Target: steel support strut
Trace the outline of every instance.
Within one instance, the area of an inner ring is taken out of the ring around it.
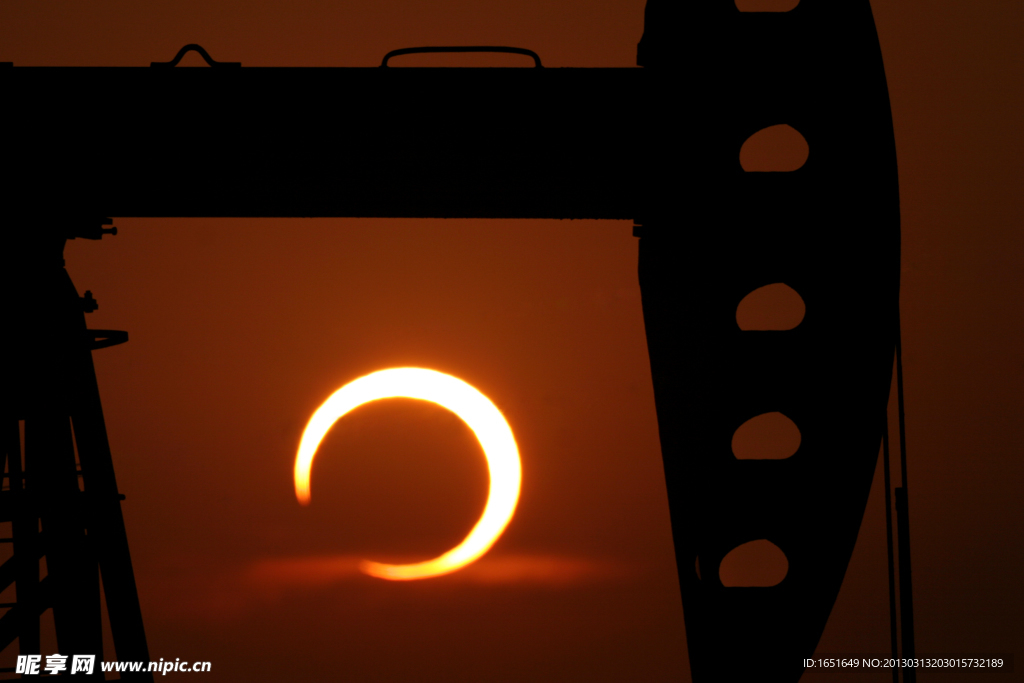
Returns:
[[[94,300],[80,298],[64,267],[62,251],[67,238],[101,236],[103,231],[81,230],[82,223],[66,216],[29,231],[8,231],[14,248],[7,250],[8,294],[12,312],[9,323],[13,342],[8,359],[10,381],[5,388],[5,457],[10,488],[1,493],[8,498],[14,550],[12,571],[2,576],[15,582],[17,601],[0,620],[0,648],[18,639],[20,654],[39,654],[39,614],[52,607],[58,647],[65,656],[96,654],[95,675],[102,677],[98,663],[103,659],[100,593],[100,575],[118,660],[148,661],[149,657],[92,358],[96,335],[87,331],[84,312],[96,307]],[[138,680],[153,680],[149,672],[124,676]],[[46,576],[40,581],[40,557],[44,558]]]

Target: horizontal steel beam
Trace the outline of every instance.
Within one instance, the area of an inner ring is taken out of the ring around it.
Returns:
[[[439,68],[286,68],[0,67],[0,90],[6,103],[0,113],[5,148],[0,177],[6,192],[31,211],[62,205],[103,216],[298,216],[632,218],[638,213],[639,106],[644,69]]]

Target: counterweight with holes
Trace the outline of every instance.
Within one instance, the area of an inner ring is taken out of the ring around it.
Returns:
[[[694,681],[737,680],[797,681],[824,630],[856,541],[876,465],[889,390],[898,322],[900,232],[895,145],[882,60],[868,1],[805,0],[786,13],[741,13],[731,2],[677,3],[649,0],[640,57],[649,81],[644,109],[658,144],[649,145],[645,183],[650,199],[643,207],[639,274]],[[801,295],[807,309],[802,323],[788,331],[742,331],[736,321],[737,305],[751,290],[783,282]],[[782,123],[800,131],[810,149],[805,165],[792,172],[744,172],[739,159],[740,146],[755,132]],[[748,420],[772,411],[784,414],[801,430],[798,452],[783,460],[738,460],[731,450],[732,434]],[[774,543],[789,560],[786,578],[774,586],[725,587],[717,571],[726,555],[742,544],[762,539]]]

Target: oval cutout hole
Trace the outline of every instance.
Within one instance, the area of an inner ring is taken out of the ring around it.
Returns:
[[[795,454],[799,448],[802,439],[800,430],[793,421],[780,412],[767,412],[754,417],[743,423],[734,433],[731,444],[733,453],[738,460],[779,460],[788,458]]]
[[[742,145],[739,157],[741,167],[747,172],[790,172],[798,170],[806,163],[809,155],[809,146],[805,139],[797,130],[786,124],[779,124],[762,129],[750,136]]]
[[[768,587],[779,585],[788,573],[788,560],[784,552],[777,546],[765,538],[745,543],[733,549],[723,558],[719,570],[719,578],[724,587]]]
[[[784,283],[779,282],[759,287],[746,295],[739,303],[736,310],[736,323],[742,331],[782,331],[794,329],[802,322],[806,312],[806,306],[801,296],[793,289]]]
[[[740,12],[787,12],[793,9],[798,5],[800,0],[735,0],[735,5]]]

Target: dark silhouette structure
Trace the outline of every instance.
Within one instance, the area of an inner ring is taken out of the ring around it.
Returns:
[[[877,462],[899,320],[899,208],[895,145],[881,55],[868,2],[803,2],[787,13],[741,13],[729,2],[683,4],[650,0],[638,59],[648,72],[648,110],[661,161],[649,160],[640,249],[640,279],[692,668],[695,681],[723,680],[723,662],[735,680],[797,680],[822,633],[852,553]],[[745,173],[739,163],[739,147],[755,132],[775,124],[790,124],[806,138],[810,154],[801,169],[787,173]],[[752,289],[782,281],[797,291],[807,305],[804,321],[789,331],[740,331],[735,319],[737,305]],[[802,439],[798,452],[786,460],[738,460],[729,448],[734,431],[753,416],[780,411],[798,426]],[[732,548],[763,538],[782,549],[789,563],[786,579],[773,587],[725,588],[714,571]],[[693,172],[665,173],[682,162]]]
[[[64,239],[102,237],[101,216],[328,216],[635,219],[640,243],[639,274],[694,681],[736,680],[797,681],[823,630],[854,547],[879,451],[898,335],[899,213],[895,147],[881,56],[868,0],[804,0],[788,13],[743,13],[729,0],[683,3],[649,0],[637,69],[549,69],[528,49],[496,47],[411,48],[388,53],[380,68],[248,68],[215,60],[198,46],[186,46],[172,61],[145,68],[1,68],[0,87],[15,106],[0,112],[9,140],[4,178],[14,349],[8,359],[15,375],[5,392],[6,513],[14,520],[15,557],[0,569],[0,581],[17,585],[18,601],[0,621],[0,646],[19,638],[22,653],[38,649],[38,613],[52,605],[62,650],[100,652],[98,565],[120,660],[148,658],[90,350],[127,338],[84,328],[92,296],[80,299],[61,265]],[[739,163],[740,148],[751,134],[784,123],[800,132],[810,148],[806,164],[791,173],[747,173]],[[729,447],[734,433],[747,419],[780,411],[801,430],[800,450],[785,460],[739,460]],[[788,558],[788,575],[775,587],[724,587],[716,569],[731,549],[761,538],[775,544]],[[741,331],[735,313],[745,294],[772,283],[786,283],[807,306],[804,320],[791,331]],[[402,54],[424,51],[498,51],[519,54],[535,68],[397,69]],[[897,492],[904,626],[911,625],[905,487]],[[172,69],[190,48],[199,51],[211,69]],[[132,102],[131,118],[108,106],[120,98]],[[38,556],[47,556],[48,577],[39,582]],[[913,655],[912,630],[903,655]]]
[[[0,568],[0,585],[4,590],[14,582],[17,596],[0,619],[0,647],[6,647],[17,637],[21,654],[40,654],[40,614],[52,606],[58,647],[62,654],[96,654],[102,660],[100,575],[118,659],[149,661],[147,646],[115,477],[92,359],[92,351],[127,341],[127,334],[117,330],[87,330],[85,314],[99,307],[91,292],[80,298],[65,270],[62,253],[66,238],[99,238],[107,231],[98,220],[93,224],[62,220],[19,231],[8,225],[5,265],[9,297],[8,372],[4,380],[4,454],[6,486],[0,492],[2,520],[11,522],[13,555]],[[40,558],[45,558],[46,576],[40,581]],[[98,660],[92,674],[103,679]],[[149,673],[134,678],[153,680]]]

